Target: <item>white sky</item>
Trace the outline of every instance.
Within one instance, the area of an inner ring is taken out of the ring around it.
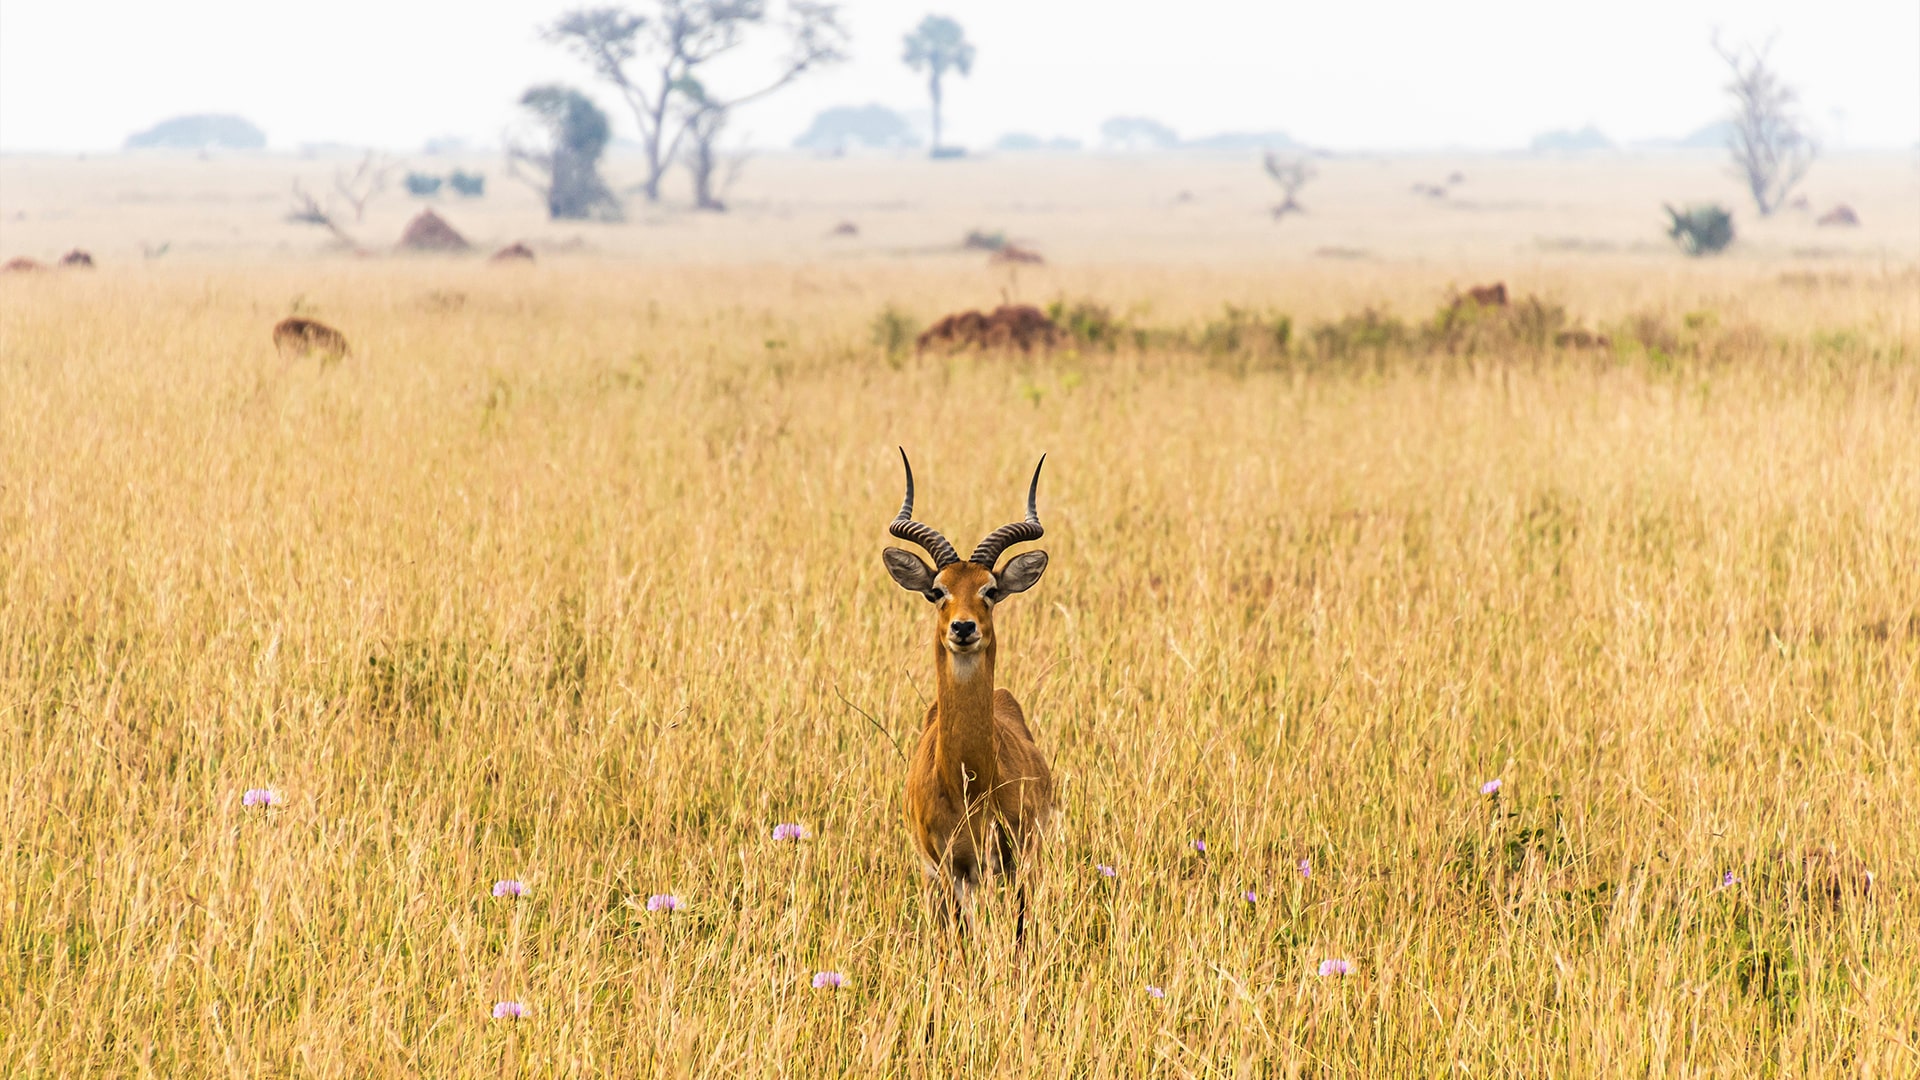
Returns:
[[[1804,116],[1831,147],[1912,147],[1920,137],[1920,4],[1913,0],[1435,0],[1363,3],[1292,0],[942,0],[931,7],[890,0],[851,0],[843,5],[853,34],[851,63],[814,75],[745,112],[734,130],[762,144],[785,145],[825,105],[879,102],[905,111],[927,107],[923,82],[900,63],[900,36],[930,10],[957,17],[979,49],[973,77],[951,81],[947,94],[949,141],[982,146],[1009,129],[1092,139],[1109,115],[1152,115],[1188,136],[1233,129],[1281,129],[1310,144],[1337,150],[1519,147],[1541,130],[1596,124],[1617,140],[1679,135],[1719,116],[1724,69],[1707,42],[1716,26],[1735,40],[1776,36],[1775,63],[1804,93]],[[590,86],[589,73],[538,36],[537,27],[580,0],[319,0],[0,0],[0,151],[105,150],[164,117],[191,112],[238,112],[261,126],[276,149],[325,140],[411,151],[430,136],[454,135],[491,145],[515,118],[514,98],[529,84],[560,79]],[[628,137],[633,123],[610,95],[594,91]],[[748,63],[722,75],[751,76]]]

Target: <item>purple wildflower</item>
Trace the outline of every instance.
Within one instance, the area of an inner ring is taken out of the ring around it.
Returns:
[[[1739,883],[1741,879],[1731,870],[1727,870],[1721,879],[1718,887],[1721,889],[1729,888]]]
[[[529,891],[528,886],[519,880],[511,879],[504,879],[495,881],[492,888],[492,895],[496,898],[516,898],[524,895]]]
[[[522,1003],[513,1001],[500,1001],[493,1008],[492,1015],[495,1020],[517,1020],[530,1015],[531,1011],[530,1007]]]
[[[1257,903],[1257,892],[1253,890],[1248,890],[1242,894],[1244,901],[1251,906]]]
[[[1300,875],[1303,879],[1310,879],[1312,875],[1312,868],[1310,858],[1303,858],[1297,863],[1297,868]]]
[[[1106,864],[1098,864],[1096,868],[1100,876],[1107,878],[1113,878],[1117,876],[1117,871],[1113,866]]]
[[[272,807],[280,805],[284,802],[283,796],[275,790],[266,788],[253,788],[245,791],[242,798],[243,806],[248,808],[259,807]]]
[[[843,973],[835,971],[819,971],[812,977],[812,985],[814,989],[839,989],[846,985],[847,980]]]
[[[1145,989],[1146,993],[1151,997],[1155,999],[1164,999],[1165,995],[1165,991],[1161,988],[1153,985],[1148,985]]]
[[[1503,781],[1499,778],[1494,778],[1483,783],[1480,789],[1482,795],[1491,796],[1496,795],[1501,789]]]
[[[670,912],[678,910],[682,907],[682,902],[677,896],[670,894],[655,894],[648,897],[647,906],[648,912]]]
[[[1349,974],[1351,970],[1351,964],[1345,959],[1325,959],[1320,963],[1318,972],[1321,977],[1342,976]]]
[[[772,839],[777,842],[797,841],[809,838],[811,834],[803,825],[796,823],[781,823],[774,826],[772,832]]]
[[[1192,846],[1195,851],[1204,856],[1209,852],[1205,839],[1196,839],[1192,841]]]

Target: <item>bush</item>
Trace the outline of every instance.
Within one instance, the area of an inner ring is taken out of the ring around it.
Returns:
[[[874,318],[871,324],[872,342],[890,358],[897,359],[903,357],[914,343],[921,328],[919,322],[909,313],[889,303]]]
[[[462,197],[480,197],[484,195],[485,175],[476,173],[468,173],[456,169],[448,178],[448,183]]]
[[[1286,354],[1291,343],[1292,323],[1290,316],[1238,307],[1229,303],[1220,318],[1208,321],[1202,328],[1194,345],[1201,351],[1216,356],[1239,355],[1280,356]]]
[[[1133,334],[1130,328],[1107,307],[1089,299],[1083,299],[1069,303],[1064,300],[1056,300],[1047,307],[1047,316],[1077,343],[1084,347],[1113,350]]]
[[[1377,361],[1389,351],[1407,350],[1413,342],[1413,336],[1403,322],[1398,318],[1369,307],[1358,314],[1345,316],[1336,322],[1319,324],[1312,331],[1310,337],[1313,350],[1321,359],[1341,361],[1359,359],[1368,354]]]
[[[410,195],[425,198],[437,195],[444,181],[440,177],[419,173],[409,172],[405,179],[405,186]]]
[[[1718,204],[1692,206],[1682,212],[1669,205],[1664,208],[1672,220],[1668,233],[1690,257],[1716,254],[1727,248],[1736,237],[1730,211]]]

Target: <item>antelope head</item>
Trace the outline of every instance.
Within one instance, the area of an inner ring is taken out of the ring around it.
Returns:
[[[1044,454],[1030,484],[1025,521],[1004,525],[987,535],[964,562],[949,541],[930,526],[913,520],[914,484],[910,463],[901,449],[906,475],[906,498],[889,530],[892,535],[922,547],[935,561],[931,567],[917,555],[899,548],[886,548],[882,556],[891,577],[903,588],[920,594],[937,606],[936,643],[954,658],[992,653],[995,644],[992,616],[995,605],[1006,597],[1028,590],[1039,581],[1049,561],[1046,551],[1030,551],[1013,557],[996,569],[1000,554],[1013,544],[1039,539],[1044,531],[1037,515],[1037,485]]]

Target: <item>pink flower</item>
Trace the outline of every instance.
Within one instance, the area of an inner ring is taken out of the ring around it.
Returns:
[[[1488,796],[1494,796],[1499,792],[1502,786],[1502,780],[1498,778],[1494,778],[1485,782],[1480,788],[1481,794]]]
[[[1297,865],[1298,872],[1303,879],[1310,879],[1312,875],[1312,866],[1309,858],[1302,858]]]
[[[812,977],[812,985],[815,990],[828,989],[837,990],[846,985],[848,981],[844,974],[836,971],[819,971]]]
[[[781,823],[775,825],[772,830],[772,839],[777,842],[790,842],[802,840],[809,838],[811,834],[804,826],[797,823]]]
[[[495,1020],[517,1020],[530,1015],[531,1011],[530,1007],[522,1003],[513,1001],[500,1001],[493,1008],[492,1015]]]
[[[1151,997],[1155,999],[1164,999],[1165,995],[1165,991],[1161,988],[1149,984],[1144,991]]]
[[[1351,970],[1351,964],[1345,959],[1325,959],[1320,963],[1318,971],[1321,977],[1342,976],[1349,974]]]
[[[1257,893],[1253,890],[1249,890],[1243,893],[1243,899],[1247,904],[1252,905],[1257,904]]]
[[[516,898],[524,895],[530,890],[523,882],[512,879],[504,879],[495,881],[492,888],[492,895],[497,898]]]
[[[1098,864],[1096,869],[1100,876],[1107,878],[1113,878],[1117,876],[1117,871],[1113,866],[1106,864]]]
[[[648,912],[671,912],[679,910],[682,906],[682,902],[677,896],[670,894],[655,894],[648,897],[647,906]]]
[[[284,801],[283,796],[275,790],[266,788],[247,789],[243,794],[243,806],[248,808],[261,807],[272,807],[282,805]]]

